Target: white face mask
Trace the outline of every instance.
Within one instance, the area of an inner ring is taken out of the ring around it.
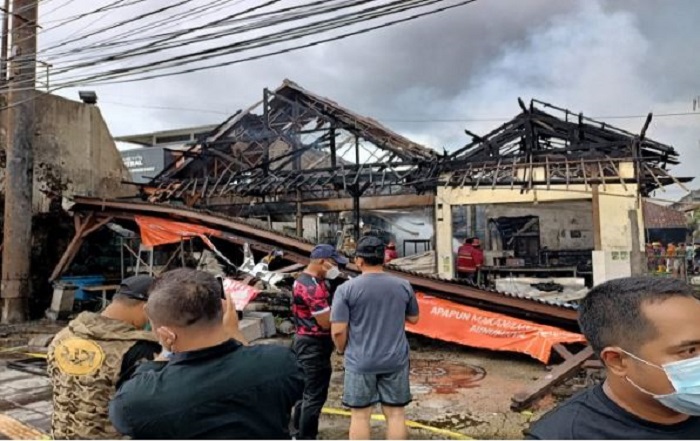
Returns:
[[[692,416],[700,416],[700,356],[692,358],[664,364],[661,366],[651,363],[635,355],[623,350],[628,355],[637,360],[655,368],[663,370],[676,391],[669,394],[655,394],[639,386],[626,376],[627,381],[640,391],[653,397],[665,406],[680,413]]]
[[[331,280],[335,279],[341,275],[340,271],[337,266],[333,266],[328,270],[326,271],[325,278],[329,280]]]

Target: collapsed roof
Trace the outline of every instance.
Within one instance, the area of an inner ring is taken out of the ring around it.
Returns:
[[[522,110],[516,117],[487,134],[482,136],[466,131],[473,138],[472,142],[450,154],[445,168],[453,172],[446,185],[475,185],[518,185],[527,190],[538,184],[559,184],[628,183],[620,176],[619,163],[630,162],[634,164],[636,175],[629,183],[638,183],[643,195],[668,184],[688,182],[693,178],[674,178],[667,171],[668,167],[679,163],[679,153],[671,146],[646,138],[646,132],[653,116],[650,112],[639,134],[634,134],[606,123],[594,120],[583,115],[536,100],[531,100],[529,107],[519,98],[518,103]],[[545,175],[540,183],[533,180],[532,167],[546,167]],[[547,108],[551,113],[546,112],[541,108]]]
[[[240,111],[216,128],[207,136],[202,137],[185,153],[184,158],[162,172],[150,184],[151,201],[187,200],[187,205],[223,205],[244,202],[235,198],[264,198],[268,201],[307,200],[394,194],[417,194],[423,191],[420,176],[430,174],[429,170],[439,157],[437,152],[414,142],[394,132],[372,119],[358,115],[328,99],[314,94],[287,80],[275,91],[264,90],[262,101],[244,111]]]
[[[528,107],[518,99],[522,113],[483,137],[466,131],[474,139],[468,145],[446,156],[401,136],[372,119],[357,114],[286,79],[276,91],[264,90],[262,100],[246,110],[238,112],[211,132],[199,138],[183,156],[142,188],[152,202],[175,202],[197,207],[212,207],[232,215],[245,216],[298,212],[301,201],[307,204],[317,201],[350,201],[354,203],[336,204],[329,211],[356,210],[360,196],[415,196],[397,201],[390,208],[404,208],[420,200],[416,196],[433,194],[438,184],[456,187],[507,186],[527,191],[538,185],[563,184],[636,184],[643,195],[670,184],[688,182],[692,178],[674,178],[666,169],[680,161],[674,147],[645,138],[651,120],[650,114],[639,135],[533,99]],[[634,163],[634,176],[622,176],[619,166],[624,162]],[[534,177],[533,167],[545,168],[545,172]],[[385,197],[377,206],[387,202]]]

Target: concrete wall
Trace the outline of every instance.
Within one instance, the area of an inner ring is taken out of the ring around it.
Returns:
[[[55,95],[41,94],[37,100],[36,106],[38,121],[37,134],[35,139],[34,178],[35,183],[34,204],[34,212],[48,212],[51,200],[60,202],[61,196],[81,195],[86,196],[110,198],[132,195],[136,193],[135,187],[120,183],[123,179],[130,180],[130,175],[124,164],[98,107],[66,99]]]
[[[37,123],[34,142],[34,170],[32,272],[31,281],[32,291],[29,301],[31,318],[40,318],[50,302],[52,289],[48,281],[48,276],[59,260],[74,232],[73,221],[61,208],[62,197],[77,195],[110,198],[132,195],[136,193],[135,187],[120,183],[124,179],[130,179],[130,175],[124,164],[98,107],[47,94],[37,93]],[[4,166],[0,171],[0,182],[4,181]],[[4,149],[4,136],[0,136],[3,142]]]
[[[478,189],[441,187],[437,189],[436,206],[436,222],[438,271],[442,276],[451,277],[454,270],[452,234],[452,221],[451,206],[458,205],[529,204],[532,208],[532,213],[536,215],[539,203],[569,201],[592,201],[591,188],[584,185],[553,185],[548,189],[546,185],[541,185],[528,192],[521,192],[520,188],[499,187],[492,189],[489,185]],[[636,184],[615,184],[599,185],[599,212],[600,232],[602,251],[622,251],[631,252],[634,243],[638,244],[638,253],[643,250],[644,239],[643,217]],[[634,166],[630,163],[619,164],[621,178],[634,178]],[[534,168],[534,181],[543,180],[545,172],[544,168]],[[636,216],[637,228],[633,229],[630,223],[630,210]],[[634,241],[632,236],[636,229],[638,237]],[[603,258],[600,265],[605,265]],[[594,254],[594,267],[596,262]]]

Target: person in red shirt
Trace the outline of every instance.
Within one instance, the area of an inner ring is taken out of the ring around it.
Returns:
[[[310,263],[294,282],[293,291],[292,313],[296,329],[293,348],[305,377],[305,386],[302,401],[295,406],[293,424],[297,439],[317,439],[320,412],[327,398],[332,371],[331,358],[334,348],[330,332],[330,307],[331,301],[329,281],[340,276],[339,265],[347,265],[348,259],[338,253],[332,245],[320,244],[313,249],[310,256]]]
[[[464,278],[476,283],[477,281],[478,272],[483,264],[484,260],[484,254],[480,247],[480,242],[478,238],[468,238],[463,245],[460,246],[458,250],[457,263],[457,276],[460,278]]]
[[[392,240],[387,246],[384,253],[384,265],[388,264],[393,260],[398,258],[398,253],[397,253],[395,244]]]

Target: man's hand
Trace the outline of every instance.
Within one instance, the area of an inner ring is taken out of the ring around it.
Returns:
[[[167,362],[169,358],[172,353],[172,348],[175,341],[175,335],[168,329],[162,327],[158,327],[155,331],[156,336],[161,344],[162,349],[161,353],[156,355],[153,361],[163,362]]]
[[[248,345],[248,342],[241,332],[239,326],[239,322],[237,313],[233,299],[229,293],[225,293],[225,300],[222,300],[223,314],[223,325],[230,337],[236,340],[244,345]]]

